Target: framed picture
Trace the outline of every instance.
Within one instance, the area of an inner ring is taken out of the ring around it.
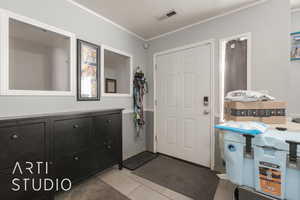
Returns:
[[[105,86],[106,90],[105,88],[106,91],[104,92],[109,93],[117,93],[117,81],[114,79],[110,79],[106,78],[105,80],[106,88]]]
[[[300,32],[293,32],[295,33],[291,33],[291,58],[292,62],[294,60],[300,60]]]
[[[100,46],[78,39],[77,42],[77,101],[93,101],[100,100]]]

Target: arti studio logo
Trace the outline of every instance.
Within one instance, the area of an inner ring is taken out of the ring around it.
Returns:
[[[49,166],[48,162],[25,162],[21,164],[18,162],[16,162],[13,169],[12,174],[13,176],[11,181],[12,185],[12,186],[11,190],[15,192],[22,191],[33,191],[37,192],[42,191],[68,191],[71,189],[72,185],[71,180],[67,178],[59,179],[53,179],[48,177],[49,173]],[[32,177],[41,177],[39,178],[30,178]]]

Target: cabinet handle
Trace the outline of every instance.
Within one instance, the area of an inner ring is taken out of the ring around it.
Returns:
[[[109,118],[107,121],[108,124],[111,124],[112,122],[111,118],[110,120]]]
[[[111,145],[107,145],[107,149],[111,149],[113,147]]]
[[[76,128],[75,129],[80,127],[78,126],[80,125],[76,124],[72,126],[74,127],[72,128]]]
[[[80,158],[76,156],[75,155],[74,160],[78,161],[79,159]]]
[[[16,134],[13,134],[11,137],[12,140],[18,139],[20,137]]]

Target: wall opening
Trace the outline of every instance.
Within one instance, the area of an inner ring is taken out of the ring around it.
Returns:
[[[250,71],[251,49],[251,33],[246,33],[248,34],[244,34],[223,39],[220,42],[220,103],[220,120],[223,121],[224,119],[224,98],[228,92],[236,90],[250,90]]]
[[[70,80],[70,38],[60,34],[13,19],[9,19],[9,90],[24,90],[55,91],[71,91]]]
[[[115,50],[109,49],[104,47],[104,51],[103,55],[104,63],[103,69],[104,77],[104,94],[107,95],[116,95],[114,96],[121,95],[131,95],[131,78],[132,80],[131,67],[132,57],[128,55],[122,54],[124,53],[113,51]]]

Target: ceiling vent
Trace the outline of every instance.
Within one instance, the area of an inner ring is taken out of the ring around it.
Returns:
[[[164,20],[166,19],[174,16],[178,14],[177,13],[175,10],[172,10],[168,12],[160,17],[158,17],[158,19],[159,21]]]

